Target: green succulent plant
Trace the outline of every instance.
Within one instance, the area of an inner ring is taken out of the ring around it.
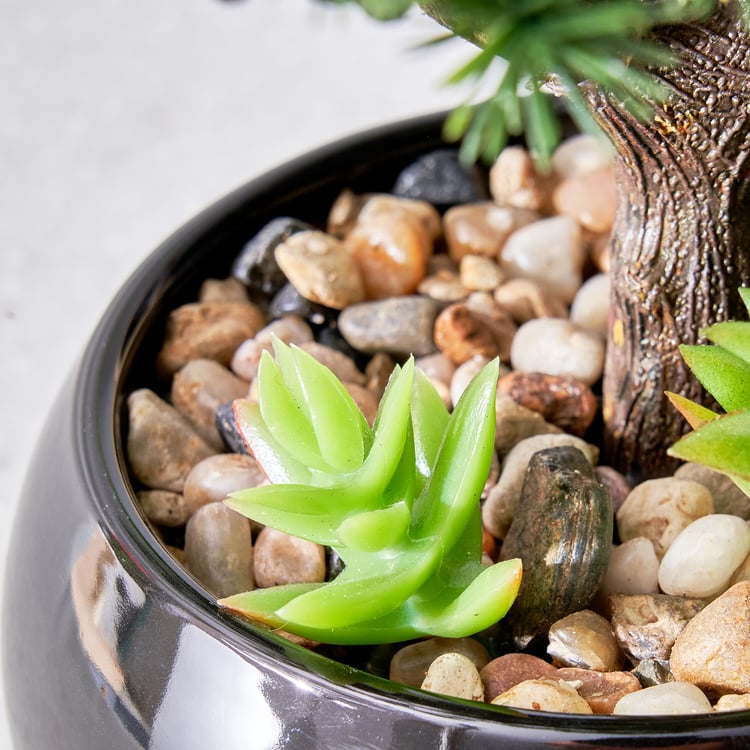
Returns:
[[[330,582],[283,585],[241,593],[218,601],[222,608],[257,622],[317,641],[335,644],[370,644],[405,640],[426,635],[461,637],[483,630],[503,617],[515,599],[522,575],[520,559],[484,566],[481,561],[481,527],[479,499],[489,471],[494,446],[496,385],[499,365],[493,360],[476,376],[450,414],[427,377],[414,364],[413,358],[393,370],[372,429],[338,378],[302,349],[274,340],[274,358],[266,351],[258,372],[258,402],[235,401],[235,418],[251,451],[272,483],[234,493],[226,501],[229,507],[258,522],[334,549],[345,564],[344,570]]]
[[[668,393],[669,398],[694,429],[671,447],[668,452],[673,457],[702,464],[726,473],[750,497],[750,321],[726,321],[714,325],[700,332],[714,345],[684,345],[679,348],[686,362],[700,382],[727,413],[719,414],[699,404],[672,393]],[[750,314],[750,288],[740,288],[739,293]]]

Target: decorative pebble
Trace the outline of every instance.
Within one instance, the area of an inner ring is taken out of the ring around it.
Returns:
[[[443,234],[443,228],[440,214],[432,204],[423,200],[406,198],[384,193],[378,193],[368,197],[363,206],[358,216],[358,222],[365,224],[371,223],[377,226],[382,220],[387,223],[404,220],[416,221],[422,228],[431,242],[441,238]],[[432,256],[432,244],[426,246],[425,261]]]
[[[439,149],[425,154],[400,172],[395,182],[392,192],[397,196],[425,201],[437,206],[446,206],[462,203],[470,203],[482,199],[487,194],[476,169],[462,164],[455,149]]]
[[[207,443],[217,451],[223,450],[224,442],[216,426],[216,411],[223,403],[247,396],[249,383],[236,376],[225,367],[217,362],[207,359],[196,359],[189,362],[173,376],[171,391],[171,400],[173,405],[189,419]]]
[[[584,435],[593,421],[598,408],[597,400],[590,388],[581,381],[571,377],[518,370],[514,370],[498,379],[498,391],[504,393],[525,407],[541,414],[546,421],[556,425],[566,432],[580,437]]]
[[[561,178],[570,178],[605,168],[611,165],[613,160],[613,153],[610,145],[602,139],[588,134],[578,134],[564,140],[555,150],[552,157],[552,167],[555,173]]]
[[[266,482],[265,476],[253,457],[246,455],[221,453],[204,459],[193,467],[186,478],[183,492],[185,505],[188,517],[201,507],[209,503],[224,501],[231,492],[258,486]]]
[[[449,384],[457,368],[455,364],[440,351],[430,354],[415,358],[415,366],[419,368],[428,378],[440,380],[445,383]]]
[[[613,508],[616,513],[622,505],[633,487],[631,482],[617,470],[610,466],[602,465],[596,465],[595,470],[599,481],[608,488],[612,497],[613,504]]]
[[[129,426],[126,447],[128,462],[133,475],[147,487],[181,492],[190,469],[201,460],[215,453],[214,449],[205,442],[187,418],[149,389],[140,389],[131,393],[128,399]]]
[[[396,651],[391,660],[390,665],[389,679],[405,684],[417,687],[421,686],[431,664],[439,657],[448,653],[458,653],[468,658],[477,669],[482,669],[489,662],[489,656],[485,647],[478,641],[472,638],[453,638],[433,637],[404,646]]]
[[[226,447],[232,452],[239,454],[248,454],[249,450],[237,425],[234,414],[234,401],[220,405],[216,412],[216,427],[223,440]]]
[[[198,509],[191,517],[186,526],[185,537],[185,559],[187,568],[211,593],[220,598],[254,589],[253,570],[253,551],[249,521],[222,503],[211,503]]]
[[[240,281],[232,277],[224,279],[206,279],[201,285],[198,297],[198,301],[202,303],[219,302],[228,302],[247,303],[249,300],[246,287]]]
[[[744,581],[733,586],[710,603],[690,620],[675,641],[670,657],[671,669],[676,679],[688,681],[710,692],[722,693],[750,693],[750,582]]]
[[[568,318],[568,309],[566,304],[557,298],[546,293],[538,283],[530,279],[517,278],[508,280],[496,288],[494,292],[494,298],[500,308],[509,313],[517,323],[521,324],[536,318]]]
[[[613,594],[659,594],[658,576],[659,572],[659,561],[655,552],[653,543],[645,537],[636,537],[613,547],[608,567],[598,593],[598,598],[603,607],[607,606],[609,596]]]
[[[612,611],[611,620],[615,635],[621,648],[634,665],[648,659],[664,661],[668,659],[674,642],[687,623],[700,612],[705,603],[701,600],[657,594],[629,595],[615,594],[610,597]]]
[[[505,457],[516,444],[525,439],[539,434],[558,434],[562,431],[557,427],[547,422],[542,415],[523,406],[505,394],[498,390],[496,396],[496,421],[495,444],[496,450],[500,457]]]
[[[608,167],[564,179],[555,189],[552,197],[554,208],[558,214],[571,217],[586,230],[598,233],[608,232],[612,227],[616,205],[616,185],[613,168]]]
[[[502,150],[490,170],[489,179],[490,191],[494,201],[499,205],[534,210],[546,209],[549,198],[549,180],[536,171],[532,157],[523,146],[509,146]]]
[[[377,400],[379,402],[383,395],[391,374],[395,366],[395,363],[391,356],[384,352],[378,352],[370,359],[365,368],[366,386]]]
[[[280,318],[285,315],[296,315],[315,326],[325,326],[338,315],[338,311],[333,310],[304,298],[291,283],[286,283],[273,297],[269,304],[268,312],[270,318]]]
[[[579,225],[570,217],[557,216],[540,220],[519,229],[508,238],[499,256],[501,269],[511,278],[524,278],[534,280],[547,293],[568,304],[572,302],[582,283],[582,270],[584,258],[583,241]]]
[[[558,669],[548,662],[532,654],[511,652],[498,657],[490,661],[481,669],[480,674],[485,687],[485,702],[492,702],[494,698],[520,683],[529,680],[551,678],[557,674]]]
[[[481,355],[476,355],[457,366],[454,365],[454,371],[449,383],[451,403],[455,405],[466,388],[473,379],[489,361],[488,357]]]
[[[741,710],[745,710],[750,709],[750,694],[732,694],[721,696],[719,699],[714,705],[714,711],[719,712]]]
[[[558,713],[577,714],[592,714],[593,712],[587,701],[579,695],[571,685],[564,681],[553,679],[540,679],[536,680],[527,680],[516,685],[493,699],[491,704],[527,709],[532,709]]]
[[[691,480],[703,485],[711,492],[714,503],[714,512],[739,516],[746,520],[750,520],[750,498],[724,473],[696,463],[689,462],[678,467],[674,474],[675,478]]]
[[[503,281],[503,275],[498,264],[493,260],[483,256],[470,254],[463,257],[460,263],[460,279],[462,286],[471,291],[492,291]]]
[[[274,336],[286,343],[299,345],[313,340],[313,332],[309,325],[302,317],[292,314],[288,314],[272,321],[258,332],[254,338],[246,340],[238,347],[233,356],[230,365],[231,370],[245,380],[249,382],[256,376],[259,363],[263,351],[272,351],[272,341]]]
[[[449,255],[454,261],[460,262],[465,255],[477,255],[496,259],[507,240],[514,231],[541,218],[536,212],[504,206],[499,206],[491,201],[457,206],[448,210],[443,219],[446,243]]]
[[[310,225],[289,217],[278,217],[267,223],[243,248],[234,261],[232,268],[232,276],[238,280],[253,292],[258,293],[263,297],[270,297],[277,293],[285,284],[287,280],[276,259],[275,248],[295,233],[312,229]]]
[[[567,319],[555,318],[539,318],[527,322],[519,327],[510,349],[510,361],[514,369],[574,378],[589,386],[599,380],[603,371],[605,348],[602,339],[597,335],[581,329]]]
[[[549,628],[547,652],[556,666],[575,667],[602,672],[614,671],[620,668],[622,661],[622,655],[614,635],[610,622],[601,615],[588,609],[584,609],[572,613],[554,622]]]
[[[418,296],[405,296],[351,306],[341,313],[338,323],[342,334],[353,347],[367,353],[386,352],[398,356],[406,356],[411,353],[418,357],[436,351],[432,333],[435,319],[438,313],[438,306],[434,301]]]
[[[700,598],[714,597],[727,589],[733,574],[750,552],[750,527],[744,519],[726,514],[709,514],[694,521],[677,536],[667,550],[661,562],[658,578],[661,589],[668,594]]]
[[[570,309],[570,319],[578,328],[598,334],[605,339],[607,335],[611,293],[611,283],[609,274],[599,273],[586,280],[577,292]]]
[[[460,301],[468,296],[469,290],[465,287],[457,273],[451,269],[439,269],[436,273],[425,276],[418,286],[417,291],[422,295],[441,303],[450,303]]]
[[[235,350],[245,339],[253,337],[265,324],[265,317],[259,308],[252,303],[214,302],[210,303],[190,303],[171,311],[167,319],[164,341],[157,358],[158,369],[164,374],[172,374],[192,360],[202,358],[215,360],[221,364],[228,365]]]
[[[616,515],[617,528],[620,539],[624,541],[638,537],[646,537],[653,542],[657,557],[662,558],[670,545],[682,530],[698,518],[713,513],[713,499],[710,492],[703,486],[695,482],[667,477],[644,481],[635,487],[623,503]]]
[[[430,665],[420,688],[436,693],[469,700],[483,701],[484,695],[484,688],[477,667],[468,657],[459,653],[445,653],[438,657]]]
[[[704,693],[696,686],[686,682],[680,682],[674,681],[646,688],[623,696],[616,704],[613,711],[613,715],[634,715],[638,716],[653,715],[674,715],[704,713],[711,713],[711,705]]]
[[[303,297],[316,303],[340,310],[351,304],[361,302],[366,296],[358,265],[342,241],[326,233],[316,230],[308,230],[294,234],[276,247],[275,253],[277,261],[287,278]]]
[[[502,559],[520,558],[523,563],[523,577],[517,598],[503,621],[502,631],[513,639],[516,648],[524,648],[535,638],[545,635],[555,621],[588,605],[596,592],[606,570],[611,550],[612,524],[611,500],[605,489],[596,480],[593,467],[581,450],[569,445],[537,451],[529,462],[518,507],[501,549]]]
[[[647,687],[668,682],[674,681],[674,677],[669,668],[669,661],[665,659],[660,659],[648,658],[640,661],[636,664],[632,672],[637,678],[643,687]]]
[[[504,460],[501,474],[497,484],[490,493],[483,506],[482,513],[483,525],[498,539],[504,539],[515,515],[527,469],[532,456],[537,452],[549,448],[568,445],[579,448],[593,465],[596,461],[599,449],[574,436],[563,433],[551,433],[531,436],[518,442],[507,455]]]
[[[473,309],[466,303],[455,303],[444,309],[435,319],[434,340],[439,349],[456,364],[460,364],[478,355],[490,359],[497,356],[504,362],[508,361],[516,327],[510,316],[497,308],[491,316]]]
[[[577,693],[588,703],[594,714],[608,715],[612,713],[615,705],[623,696],[641,689],[641,685],[638,679],[632,672],[614,671],[601,671],[572,667],[564,667],[557,671],[555,678],[566,682],[575,688]]]
[[[174,528],[182,526],[186,523],[190,515],[183,494],[176,492],[164,490],[145,490],[135,493],[138,503],[146,518],[154,524],[168,528]]]
[[[257,587],[266,587],[297,583],[313,583],[326,581],[326,558],[324,546],[295,537],[270,527],[264,527],[255,541],[255,551],[254,568]]]
[[[343,383],[345,388],[365,417],[371,427],[374,423],[378,407],[378,400],[372,392],[362,385],[355,383]]]

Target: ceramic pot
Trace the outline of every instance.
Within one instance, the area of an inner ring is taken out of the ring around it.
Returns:
[[[525,712],[442,698],[358,671],[264,632],[254,631],[219,613],[211,597],[160,546],[134,504],[123,451],[123,394],[149,377],[167,311],[194,298],[203,277],[228,275],[232,259],[247,240],[270,219],[283,214],[319,224],[343,186],[361,192],[388,190],[401,168],[420,154],[440,146],[440,117],[434,116],[383,128],[329,146],[257,179],[216,203],[175,233],[142,264],[112,302],[49,416],[28,474],[13,531],[3,606],[3,657],[11,727],[16,750],[103,748],[300,749],[424,748],[637,747],[750,747],[750,713],[652,718],[580,717]]]

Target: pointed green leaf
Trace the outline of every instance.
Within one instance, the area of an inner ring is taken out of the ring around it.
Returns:
[[[687,364],[706,390],[713,395],[721,406],[728,412],[750,406],[750,364],[720,346],[680,345],[680,351]]]
[[[338,526],[335,533],[340,543],[350,548],[367,552],[374,552],[403,541],[411,520],[410,507],[404,502],[399,502],[388,507],[367,512],[351,515]]]
[[[719,416],[709,409],[678,394],[670,392],[665,392],[670,401],[686,420],[692,429],[696,429]]]
[[[417,367],[414,378],[411,407],[411,416],[413,428],[413,439],[415,451],[415,462],[416,468],[422,480],[420,489],[432,473],[432,469],[438,454],[445,430],[450,420],[450,413],[435,388],[424,373]]]
[[[700,332],[711,341],[738,357],[750,365],[750,323],[745,321],[725,321],[714,325]]]
[[[738,291],[743,302],[747,310],[748,314],[750,314],[750,287],[741,287]],[[748,5],[750,8],[750,0],[748,0]]]

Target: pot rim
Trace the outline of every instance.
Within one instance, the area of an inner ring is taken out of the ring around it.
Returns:
[[[575,734],[591,739],[631,735],[643,737],[691,737],[701,731],[703,740],[746,725],[750,731],[750,711],[670,716],[640,717],[597,715],[581,716],[515,709],[445,697],[405,685],[347,666],[220,611],[211,595],[161,545],[138,510],[128,477],[122,440],[123,382],[148,320],[147,311],[158,305],[166,289],[184,272],[181,261],[211,230],[247,209],[248,205],[279,201],[300,174],[307,178],[333,182],[351,172],[352,158],[360,161],[359,169],[366,172],[365,154],[373,164],[377,159],[378,145],[413,155],[441,146],[440,126],[446,114],[441,112],[383,125],[328,144],[289,161],[240,186],[201,211],[162,242],[131,274],[105,311],[82,355],[73,400],[74,423],[82,426],[75,434],[77,455],[88,492],[99,513],[101,528],[124,567],[164,587],[164,595],[199,627],[242,656],[251,655],[269,669],[286,672],[331,691],[342,700],[403,705],[405,698],[416,713],[448,716],[458,724],[501,724],[516,728]]]

